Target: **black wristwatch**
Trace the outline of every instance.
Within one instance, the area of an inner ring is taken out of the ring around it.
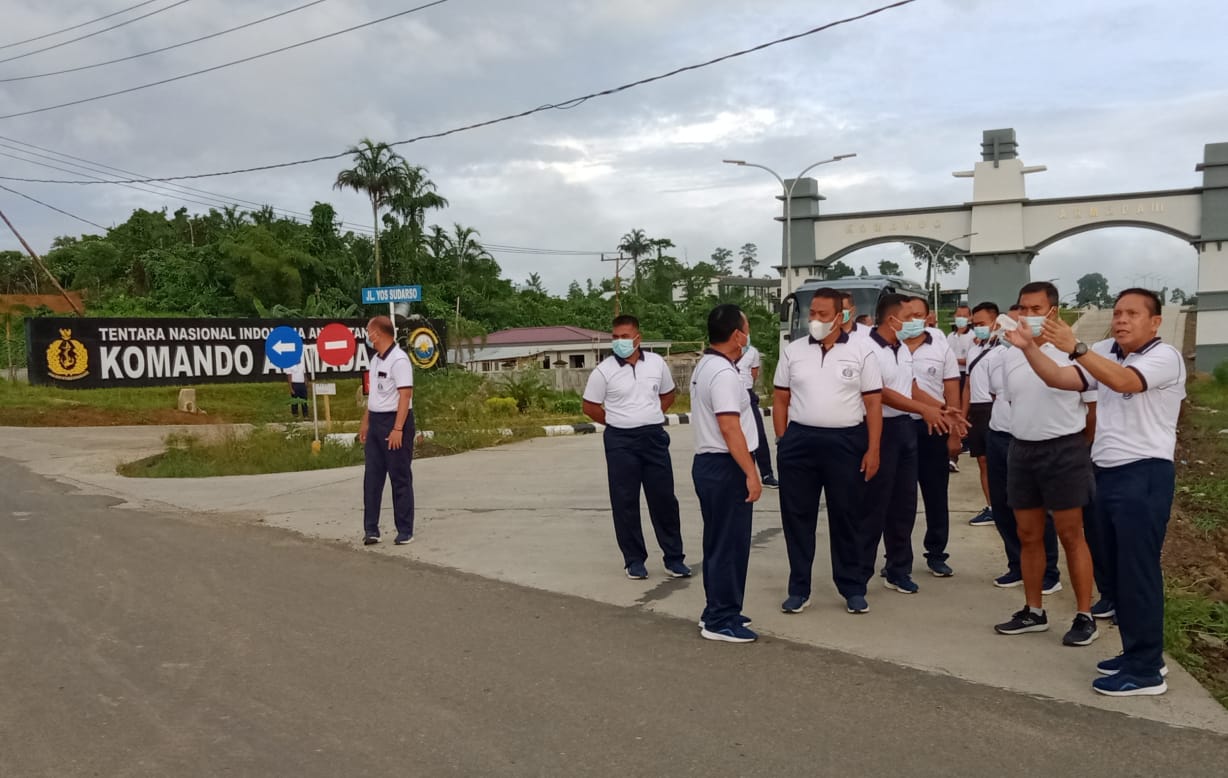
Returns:
[[[1088,353],[1088,345],[1081,341],[1076,343],[1074,350],[1068,355],[1072,360],[1076,360]]]

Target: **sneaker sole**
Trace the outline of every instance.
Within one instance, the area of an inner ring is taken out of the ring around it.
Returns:
[[[703,620],[697,621],[697,627],[702,630],[706,628],[706,624]],[[747,627],[754,622],[749,620],[744,622],[743,621],[743,626]]]
[[[1095,619],[1112,619],[1115,615],[1115,610],[1105,612],[1101,613],[1092,612],[1091,616]]]
[[[911,590],[903,588],[888,580],[884,580],[884,588],[906,594],[916,594],[920,589]]]
[[[995,526],[995,522],[991,519],[986,521],[969,521],[968,524],[975,527],[986,526]]]
[[[666,572],[669,577],[674,578],[687,578],[692,576],[694,574],[692,572],[682,573],[671,571],[667,569]]]
[[[863,609],[855,609],[851,608],[846,605],[846,609],[847,613],[857,615],[868,613],[870,609],[868,605]]]
[[[1099,636],[1099,632],[1097,631],[1091,634],[1087,639],[1081,641],[1067,640],[1065,636],[1063,638],[1063,646],[1080,647],[1087,646],[1094,642]]]
[[[1097,667],[1097,672],[1101,675],[1106,677],[1116,675],[1119,671],[1107,671]],[[1168,677],[1169,671],[1166,665],[1162,665],[1159,673],[1162,678]]]
[[[806,599],[800,606],[795,609],[791,609],[785,608],[782,604],[781,611],[785,613],[795,614],[803,612],[810,603],[809,599]]]
[[[410,544],[414,542],[414,538],[412,537],[406,540],[395,540],[394,543],[396,545],[406,545]]]
[[[706,629],[701,629],[701,637],[714,641],[736,643],[749,643],[754,642],[757,638],[740,638],[715,632],[711,632]]]
[[[780,489],[779,484],[762,484],[762,487],[766,489]]]
[[[364,546],[375,545],[380,542],[378,538],[374,539],[364,539],[363,544]]]
[[[649,577],[646,574],[641,576],[639,575],[634,575],[627,571],[626,577],[631,580],[645,580]]]
[[[1011,636],[1036,632],[1044,632],[1049,630],[1049,626],[1047,623],[1010,630],[1001,629],[998,625],[994,627],[995,632],[1002,635]]]
[[[930,569],[929,571],[932,576],[940,578],[953,577],[954,572],[941,572]]]
[[[1109,691],[1098,688],[1093,685],[1093,690],[1102,695],[1119,697],[1134,696],[1156,696],[1164,694],[1168,689],[1166,681],[1162,681],[1159,685],[1123,691]]]
[[[1061,582],[1057,582],[1052,588],[1042,589],[1042,595],[1048,596],[1063,591],[1063,586]]]
[[[1006,589],[1015,588],[1023,585],[1022,580],[1017,580],[1012,582],[1006,583],[1001,583],[994,579],[993,584],[994,586],[1001,589]]]

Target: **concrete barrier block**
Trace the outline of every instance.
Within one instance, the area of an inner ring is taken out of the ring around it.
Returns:
[[[190,413],[198,413],[196,394],[195,388],[184,388],[179,391],[177,405],[179,411]]]

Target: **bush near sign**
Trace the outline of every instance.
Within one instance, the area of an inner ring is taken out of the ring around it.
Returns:
[[[34,317],[25,319],[30,384],[72,388],[85,388],[194,385],[212,383],[283,382],[286,374],[270,362],[265,352],[265,341],[274,328],[284,326],[293,329],[310,345],[329,320],[311,319],[92,318]],[[415,366],[424,369],[442,364],[446,323],[417,317],[406,320],[398,318],[398,341],[410,352],[418,349],[405,336],[425,329],[435,339],[434,360],[414,359]],[[358,348],[350,359],[337,367],[320,361],[313,344],[304,349],[304,361],[322,378],[354,377],[364,374],[370,361],[368,348]],[[366,319],[346,319],[339,322],[360,341],[365,335]]]

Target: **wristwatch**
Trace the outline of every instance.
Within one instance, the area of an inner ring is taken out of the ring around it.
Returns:
[[[1076,360],[1088,353],[1088,346],[1082,341],[1077,342],[1073,351],[1068,355],[1072,360]]]

